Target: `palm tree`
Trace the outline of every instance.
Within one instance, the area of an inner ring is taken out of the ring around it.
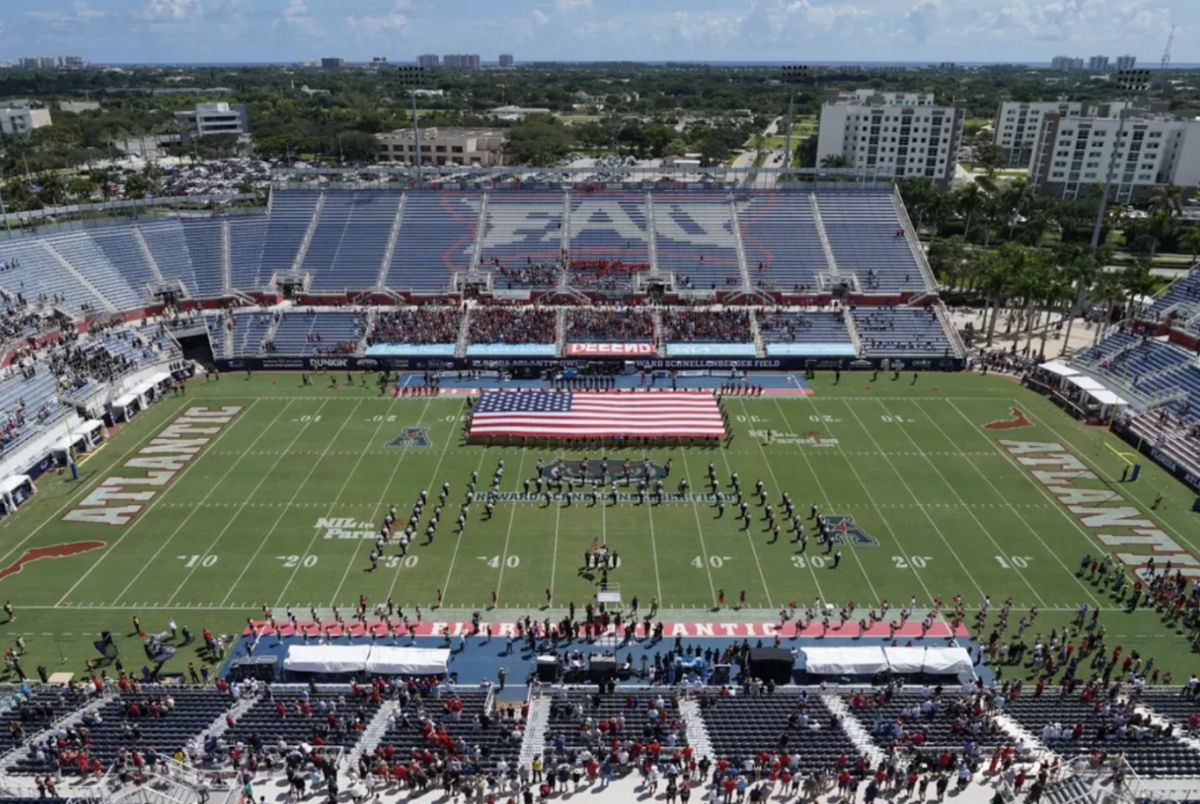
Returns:
[[[1137,302],[1138,297],[1147,296],[1154,290],[1155,281],[1150,271],[1151,264],[1149,260],[1138,260],[1135,264],[1128,267],[1120,274],[1120,284],[1127,297],[1127,306],[1126,317],[1130,316]]]
[[[929,248],[928,259],[935,272],[940,275],[952,290],[957,289],[962,275],[963,267],[967,261],[967,251],[962,237],[956,236],[931,242]]]
[[[963,240],[969,242],[969,236],[972,220],[981,208],[986,198],[986,194],[977,182],[972,181],[960,190],[954,193],[952,202],[958,214],[962,216],[964,220]]]
[[[1086,307],[1086,303],[1096,277],[1098,263],[1094,255],[1081,246],[1067,246],[1060,248],[1059,255],[1060,272],[1064,280],[1071,289],[1071,294],[1066,298],[1071,303],[1064,306],[1063,317],[1066,321],[1066,327],[1061,354],[1065,354],[1069,344],[1074,321]]]
[[[1122,287],[1119,274],[1111,271],[1104,271],[1099,276],[1095,286],[1095,296],[1097,301],[1103,303],[1105,310],[1104,319],[1097,327],[1094,344],[1099,342],[1108,324],[1112,319],[1112,313],[1116,306],[1124,297],[1124,291]]]
[[[1148,229],[1153,239],[1149,256],[1152,261],[1157,253],[1158,247],[1162,239],[1168,238],[1178,230],[1178,222],[1175,216],[1169,209],[1160,207],[1152,212],[1148,221]]]
[[[1004,205],[1008,212],[1008,239],[1013,239],[1013,232],[1019,219],[1027,207],[1034,199],[1034,195],[1025,178],[1018,178],[1008,185],[1001,194]]]
[[[1151,211],[1163,210],[1173,216],[1182,214],[1183,208],[1183,189],[1175,185],[1167,185],[1160,188],[1158,192],[1150,199],[1149,204]]]
[[[1008,243],[999,250],[986,252],[981,261],[980,271],[981,289],[991,310],[991,317],[988,323],[986,341],[985,345],[990,348],[992,344],[1001,304],[1008,297],[1023,256],[1012,254]]]
[[[1193,260],[1194,261],[1200,258],[1200,225],[1194,225],[1185,229],[1178,239],[1179,244],[1189,249]]]

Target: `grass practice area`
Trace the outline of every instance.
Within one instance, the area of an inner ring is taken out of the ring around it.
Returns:
[[[1078,570],[1083,557],[1122,553],[1134,565],[1140,547],[1104,548],[1099,534],[1125,534],[1149,521],[1192,555],[1200,555],[1190,493],[1147,461],[1137,483],[1119,483],[1126,448],[1101,429],[1084,426],[1007,378],[975,375],[893,374],[846,373],[835,388],[833,374],[818,374],[811,397],[724,398],[734,434],[727,447],[573,452],[552,448],[464,446],[465,397],[381,397],[373,375],[335,375],[317,375],[309,388],[294,374],[227,375],[218,381],[192,380],[184,397],[169,397],[133,421],[83,464],[77,481],[46,474],[36,497],[0,526],[0,597],[12,602],[17,620],[2,625],[7,648],[22,634],[28,646],[22,665],[80,672],[102,630],[113,630],[127,666],[145,663],[131,632],[135,615],[146,633],[164,632],[171,618],[195,632],[240,633],[249,618],[262,619],[262,607],[294,606],[302,620],[312,606],[327,618],[335,605],[349,618],[362,594],[372,607],[390,597],[414,620],[418,604],[426,620],[459,620],[497,604],[491,619],[510,620],[527,613],[541,619],[551,590],[551,612],[592,602],[600,579],[582,563],[595,540],[620,556],[608,579],[627,603],[637,595],[643,615],[656,597],[665,621],[775,621],[784,606],[856,602],[859,619],[886,599],[895,613],[915,597],[917,613],[961,594],[970,627],[985,596],[991,598],[985,640],[1006,597],[1014,600],[1007,639],[1034,605],[1040,610],[1024,639],[1068,624],[1081,604],[1100,609],[1110,644],[1141,652],[1182,681],[1193,667],[1187,641],[1151,609],[1129,607]],[[539,460],[601,458],[671,464],[662,504],[566,502],[515,499]],[[373,571],[369,559],[375,535],[391,504],[402,529],[422,488],[430,494],[414,543],[403,558],[393,541]],[[485,492],[500,459],[505,460],[501,500],[490,520],[482,503],[473,505],[463,533],[454,524],[473,470]],[[707,493],[710,461],[727,495],[731,472],[738,472],[753,519],[747,531],[732,500],[721,517]],[[814,502],[822,513],[841,517],[843,544],[826,552],[808,520]],[[811,539],[801,554],[779,502],[788,491]],[[753,487],[761,479],[783,529],[774,542]],[[154,451],[165,435],[193,440],[188,456],[163,459]],[[443,482],[450,484],[448,501],[432,544],[423,535]],[[168,672],[201,660],[190,645],[167,664]],[[681,477],[689,480],[688,494],[674,498]],[[151,478],[138,485],[122,484],[121,477]]]

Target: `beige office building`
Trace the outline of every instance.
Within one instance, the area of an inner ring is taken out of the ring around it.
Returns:
[[[421,161],[423,165],[478,165],[486,167],[500,166],[503,162],[503,152],[507,137],[504,131],[458,128],[429,128],[421,130]],[[403,129],[375,135],[379,145],[378,161],[414,164],[416,155],[415,134],[412,129]]]

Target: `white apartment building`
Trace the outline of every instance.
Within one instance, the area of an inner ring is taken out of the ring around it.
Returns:
[[[503,130],[483,130],[460,128],[433,128],[421,129],[421,165],[477,165],[488,167],[501,165],[507,136]],[[380,162],[398,162],[408,164],[415,164],[416,151],[415,134],[412,129],[403,129],[375,135],[379,145],[378,158]]]
[[[482,64],[480,55],[476,54],[445,54],[442,59],[442,67],[448,70],[480,70]]]
[[[512,68],[514,65],[514,58],[512,54],[499,54],[499,66],[502,68]]]
[[[199,103],[193,110],[176,112],[175,117],[187,133],[198,137],[203,137],[218,134],[231,134],[242,136],[250,133],[244,104],[219,103]]]
[[[961,144],[965,110],[960,106],[935,106],[932,94],[874,93],[862,89],[851,96],[843,96],[822,106],[817,152],[817,166],[831,156],[844,156],[848,167],[867,174],[894,177],[923,176],[947,183],[953,176],[957,152]]]
[[[1088,71],[1107,71],[1109,66],[1109,56],[1098,55],[1089,58],[1088,63]]]
[[[1089,187],[1104,183],[1111,169],[1113,197],[1117,203],[1145,200],[1160,186],[1171,184],[1193,188],[1200,180],[1200,119],[1187,119],[1135,112],[1126,114],[1123,129],[1120,117],[1096,118],[1072,118],[1053,112],[1044,115],[1037,141],[1029,182],[1045,195],[1076,198]]]
[[[1135,68],[1137,60],[1136,56],[1131,55],[1117,56],[1116,63],[1116,70],[1131,70]]]
[[[1126,102],[1097,103],[1093,102],[1071,102],[1061,99],[1057,101],[1033,102],[1005,102],[1000,105],[994,124],[994,143],[1004,154],[1006,167],[1027,169],[1032,166],[1035,145],[1045,114],[1054,113],[1067,118],[1097,117],[1102,118],[1115,117],[1131,105]]]
[[[422,54],[417,57],[417,62],[418,66],[424,69],[435,69],[439,67],[440,60],[438,55],[434,54]]]
[[[11,107],[0,108],[0,132],[11,134],[23,134],[28,133],[37,128],[52,125],[50,109],[32,109],[26,106],[15,106]]]

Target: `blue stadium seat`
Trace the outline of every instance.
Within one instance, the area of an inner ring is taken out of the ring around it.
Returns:
[[[766,195],[753,195],[737,204],[743,247],[752,282],[755,286],[782,291],[810,291],[820,288],[818,276],[830,270],[816,225],[808,195],[796,193],[773,193]]]
[[[409,191],[406,195],[399,237],[388,270],[386,282],[388,288],[429,292],[448,289],[451,285],[453,272],[467,270],[473,256],[480,206],[480,196],[456,193]]]

